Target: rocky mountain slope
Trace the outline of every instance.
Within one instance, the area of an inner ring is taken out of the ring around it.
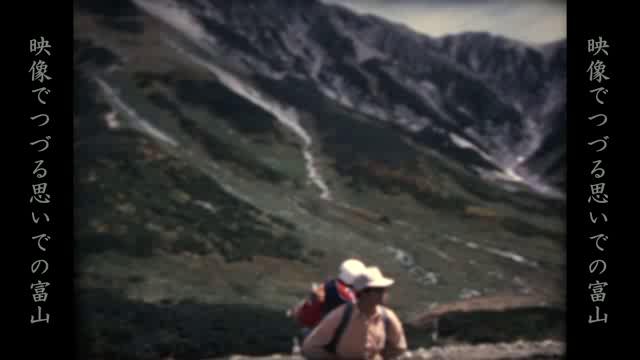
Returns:
[[[390,302],[406,323],[414,349],[448,341],[489,342],[562,337],[565,257],[564,252],[564,42],[539,49],[479,33],[433,39],[374,17],[358,16],[344,9],[309,0],[211,1],[75,0],[75,129],[77,276],[81,352],[88,358],[157,359],[160,355],[192,360],[248,352],[253,355],[288,352],[295,329],[284,311],[308,291],[310,283],[332,276],[344,257],[356,256],[379,266],[398,281]],[[489,296],[533,296],[541,302],[490,312],[453,313],[440,323],[452,325],[434,341],[431,330],[412,321],[444,304]]]

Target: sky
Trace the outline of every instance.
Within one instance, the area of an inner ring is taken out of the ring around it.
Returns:
[[[439,36],[447,34],[454,34],[466,31],[484,31],[518,40],[532,44],[542,44],[566,38],[566,0],[322,0],[328,3],[340,4],[361,13],[374,14],[395,22],[400,22],[417,31],[433,36]]]

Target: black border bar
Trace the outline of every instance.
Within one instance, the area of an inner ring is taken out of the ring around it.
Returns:
[[[618,331],[626,316],[621,302],[626,285],[622,277],[620,256],[625,235],[619,230],[623,220],[622,204],[623,192],[620,180],[624,171],[620,157],[623,141],[620,130],[626,119],[621,116],[620,108],[623,90],[621,80],[626,76],[622,68],[623,50],[627,45],[622,42],[615,23],[620,20],[618,4],[611,2],[570,1],[568,5],[567,25],[568,29],[568,136],[567,140],[568,160],[567,269],[568,292],[567,301],[567,359],[589,359],[608,358],[622,349]]]
[[[9,339],[20,333],[19,343],[27,342],[27,346],[14,345],[18,357],[23,359],[54,358],[74,359],[76,351],[74,328],[75,318],[73,287],[74,276],[73,190],[73,51],[73,14],[71,4],[65,6],[59,2],[19,2],[18,9],[12,8],[5,23],[16,21],[12,28],[4,31],[11,37],[11,51],[3,52],[11,67],[4,70],[13,83],[4,90],[10,94],[7,106],[13,114],[5,120],[18,125],[19,133],[6,131],[13,145],[8,151],[14,164],[7,173],[8,180],[14,184],[9,190],[13,203],[5,208],[12,220],[7,231],[18,250],[10,255],[14,263],[10,269],[15,285],[11,292],[12,298],[18,302],[9,315],[15,319]]]

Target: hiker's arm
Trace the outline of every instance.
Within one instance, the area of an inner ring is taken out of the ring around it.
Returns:
[[[330,341],[339,324],[343,311],[336,310],[327,315],[305,339],[302,346],[302,353],[306,358],[316,360],[323,359],[329,359],[336,360],[339,358],[336,355],[329,352],[324,348]]]
[[[385,348],[383,355],[385,360],[390,359],[394,359],[400,356],[406,352],[408,348],[406,339],[403,327],[401,322],[395,313],[387,309],[389,320],[389,327],[387,335],[387,340]]]

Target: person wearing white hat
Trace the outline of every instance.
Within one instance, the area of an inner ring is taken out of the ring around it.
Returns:
[[[327,315],[305,339],[302,348],[302,354],[309,359],[373,359],[377,360],[395,358],[407,351],[407,343],[402,324],[395,312],[384,306],[388,288],[394,284],[394,280],[384,276],[378,267],[368,267],[362,274],[354,279],[353,288],[357,296],[356,304],[347,303],[340,306]]]
[[[356,259],[347,259],[340,265],[338,278],[350,286],[352,286],[357,277],[363,273],[366,269],[365,265],[360,261]]]
[[[356,303],[356,296],[352,288],[354,281],[366,270],[366,266],[359,260],[351,258],[343,261],[340,265],[337,277],[326,281],[320,286],[313,286],[311,293],[305,301],[295,306],[290,312],[291,316],[295,318],[298,324],[302,327],[300,337],[303,338],[328,314],[337,307],[345,303]]]

